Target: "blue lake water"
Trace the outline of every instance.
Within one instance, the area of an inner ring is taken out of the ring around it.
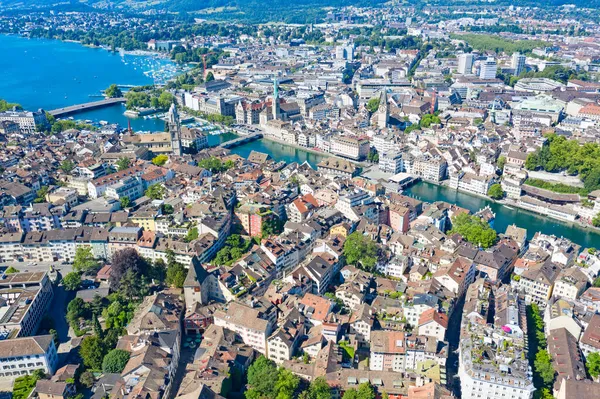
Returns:
[[[40,108],[47,110],[101,99],[100,92],[113,83],[127,85],[145,85],[153,83],[153,79],[143,73],[155,69],[160,69],[172,63],[168,60],[147,56],[113,53],[104,49],[87,47],[79,44],[45,39],[31,39],[10,35],[0,35],[0,48],[2,52],[0,59],[0,98],[21,104],[24,108],[32,110]],[[127,126],[127,121],[121,106],[117,106],[76,114],[77,119],[105,120]],[[132,127],[137,130],[162,130],[165,124],[161,121],[132,119]]]

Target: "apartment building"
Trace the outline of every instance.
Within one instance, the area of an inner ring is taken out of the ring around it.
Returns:
[[[226,311],[217,311],[214,315],[214,324],[238,333],[242,339],[243,342],[262,354],[267,355],[267,340],[271,333],[275,324],[276,313],[271,307],[265,308],[261,308],[253,303],[248,305],[238,302],[231,302]]]
[[[368,139],[361,139],[343,136],[333,136],[330,141],[330,152],[334,154],[349,158],[356,160],[362,160],[369,154],[370,144]]]
[[[45,112],[44,110],[40,109],[37,111],[25,111],[11,110],[0,113],[0,122],[7,121],[17,123],[22,134],[32,134],[36,132],[36,127],[39,125],[45,125],[48,123]]]
[[[42,370],[47,374],[54,374],[58,364],[58,357],[53,335],[44,335],[38,336],[18,338],[7,340],[0,340],[0,378],[5,377],[16,377],[29,374],[36,370]]]
[[[37,330],[39,324],[52,300],[53,294],[52,284],[46,272],[23,272],[4,275],[0,282],[0,298],[2,298],[0,309],[0,339],[6,339],[29,336],[34,334]]]

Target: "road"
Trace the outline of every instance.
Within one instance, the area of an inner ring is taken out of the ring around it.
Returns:
[[[5,262],[0,265],[0,268],[2,270],[11,266],[15,268],[21,272],[32,272],[49,271],[51,266],[55,268],[55,270],[59,271],[63,276],[72,271],[73,269],[72,264],[61,264],[57,262]]]
[[[457,378],[459,357],[457,351],[460,338],[461,322],[464,304],[464,294],[458,301],[455,306],[455,308],[449,320],[446,336],[449,346],[449,353],[446,365],[447,386],[452,390],[456,397],[460,397],[460,383]]]

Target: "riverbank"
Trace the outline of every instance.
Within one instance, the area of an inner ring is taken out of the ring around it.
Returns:
[[[496,215],[493,228],[500,233],[504,233],[507,227],[514,224],[527,230],[529,240],[537,231],[550,235],[567,238],[583,247],[597,247],[600,242],[600,231],[595,228],[585,227],[581,224],[552,218],[515,206],[511,203],[505,203],[484,198],[429,182],[422,181],[404,191],[405,194],[429,203],[440,201],[448,202],[469,210],[474,213],[488,205]]]
[[[363,162],[357,161],[347,158],[342,157],[331,153],[313,149],[314,148],[309,148],[283,141],[263,134],[263,139],[264,139],[280,144],[288,146],[295,149],[324,157],[324,158],[331,157],[351,162],[357,165],[362,168],[368,167],[370,165]]]
[[[449,190],[453,190],[469,195],[480,198],[484,200],[505,206],[515,207],[515,208],[558,221],[568,224],[572,224],[585,229],[589,229],[597,231],[600,235],[600,229],[590,224],[585,223],[578,220],[572,221],[565,219],[563,219],[532,210],[521,205],[517,201],[509,199],[505,199],[497,200],[490,197],[464,190],[460,189],[455,189],[448,186],[447,180],[439,183],[428,181],[428,183],[434,184],[448,189]]]

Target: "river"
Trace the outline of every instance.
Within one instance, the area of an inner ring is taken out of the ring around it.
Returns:
[[[468,209],[473,213],[488,205],[496,215],[494,227],[498,232],[504,233],[509,225],[515,224],[519,227],[527,229],[529,239],[538,231],[547,234],[551,234],[567,238],[584,247],[600,247],[600,234],[596,230],[583,228],[577,224],[560,221],[536,214],[529,211],[516,208],[511,209],[505,206],[483,198],[464,193],[445,187],[425,182],[420,182],[405,191],[406,194],[426,202],[443,201]]]

